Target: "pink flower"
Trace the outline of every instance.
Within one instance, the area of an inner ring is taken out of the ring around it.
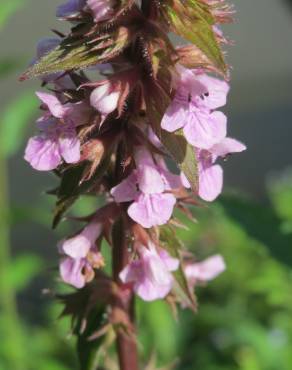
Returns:
[[[178,259],[173,258],[164,250],[160,248],[157,249],[153,243],[149,242],[148,248],[142,245],[138,246],[139,259],[133,261],[123,269],[119,276],[122,282],[126,284],[132,284],[136,294],[146,301],[151,301],[164,298],[170,291],[173,285],[173,278],[170,272],[178,269],[179,265]]]
[[[109,82],[99,86],[93,90],[90,96],[90,102],[91,106],[98,110],[101,114],[105,116],[114,111],[117,107],[120,94],[119,92],[114,90],[112,85]]]
[[[94,20],[97,22],[109,19],[113,14],[113,7],[116,3],[112,0],[87,0],[87,3],[93,14]]]
[[[197,282],[207,282],[212,280],[225,271],[226,267],[225,263],[221,255],[214,255],[201,262],[199,262],[187,265],[184,269],[187,280],[191,287],[193,288]]]
[[[185,68],[179,67],[180,78],[177,84],[177,90],[175,98],[168,108],[161,122],[161,127],[167,131],[173,132],[179,129],[183,128],[184,134],[188,142],[195,147],[202,149],[208,149],[215,144],[223,139],[226,135],[227,117],[221,112],[213,110],[225,105],[227,95],[229,88],[227,83],[212,77],[202,74],[197,74]]]
[[[68,0],[67,2],[59,6],[58,6],[56,15],[61,18],[77,15],[84,7],[86,4],[86,0]]]
[[[137,167],[132,174],[111,190],[111,194],[117,203],[133,201],[128,209],[128,213],[131,218],[146,228],[167,223],[172,214],[176,199],[174,195],[164,191],[170,190],[177,185],[178,181],[175,180],[166,168],[157,166],[154,161],[150,153],[141,147],[136,150],[135,159]]]
[[[101,268],[104,264],[103,258],[96,246],[96,241],[101,234],[102,229],[102,225],[96,222],[92,222],[87,226],[80,233],[73,237],[60,242],[59,247],[60,252],[65,255],[61,261],[60,266],[60,274],[63,281],[77,288],[82,288],[85,284],[93,279],[94,275],[94,268]]]
[[[63,160],[68,163],[75,163],[79,161],[80,157],[80,143],[75,131],[75,127],[81,124],[85,124],[88,119],[88,107],[82,102],[74,104],[69,103],[64,105],[53,95],[40,92],[37,95],[43,103],[46,109],[45,113],[37,122],[40,130],[40,134],[31,138],[27,145],[24,158],[30,163],[33,168],[42,171],[54,170]]]
[[[220,143],[218,143],[213,146],[208,150],[197,150],[197,154],[199,175],[199,185],[198,194],[203,200],[211,202],[217,198],[222,191],[223,185],[223,170],[220,165],[214,164],[218,157],[226,157],[228,154],[245,151],[246,147],[245,145],[234,139],[228,137],[223,139]],[[182,173],[181,177],[183,183],[185,187],[190,188],[190,184],[186,178]]]

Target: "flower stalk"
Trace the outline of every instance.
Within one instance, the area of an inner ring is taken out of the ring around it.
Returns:
[[[227,41],[218,27],[230,20],[232,12],[223,0],[144,0],[140,2],[132,0],[69,0],[58,8],[57,16],[71,24],[71,31],[66,36],[57,32],[58,38],[44,40],[38,44],[37,58],[20,79],[38,76],[51,92],[37,92],[42,113],[37,122],[38,132],[27,144],[25,158],[35,170],[54,171],[61,180],[55,194],[57,198],[53,226],[57,226],[74,202],[82,195],[101,197],[105,204],[92,214],[79,220],[83,224],[80,230],[60,242],[60,275],[63,281],[76,289],[72,294],[60,297],[65,305],[64,313],[73,317],[73,330],[79,340],[82,370],[88,370],[86,358],[91,348],[101,347],[108,329],[116,332],[119,367],[123,370],[138,370],[134,301],[136,295],[145,301],[160,299],[195,311],[197,306],[194,290],[198,284],[211,280],[224,271],[225,265],[221,256],[211,257],[204,262],[199,262],[186,249],[176,235],[176,227],[183,227],[173,214],[176,208],[192,219],[191,209],[205,202],[212,202],[221,194],[223,186],[223,169],[217,160],[245,150],[245,145],[227,135],[227,116],[219,110],[226,104],[229,87],[227,80],[228,72],[221,48]],[[102,241],[107,242],[111,252],[112,275],[105,271],[102,250]],[[183,38],[189,44],[177,47],[168,39],[170,31]],[[169,170],[176,166],[176,171]]]
[[[123,330],[117,330],[117,344],[116,342],[118,356],[119,366],[121,370],[125,370],[130,369],[135,370],[139,370],[138,361],[138,356],[135,323],[135,304],[134,295],[132,292],[122,300],[117,298],[113,306],[113,310],[118,309],[116,310],[122,309],[129,318],[131,329],[132,327],[132,332],[128,333]],[[121,271],[128,265],[130,254],[128,249],[129,245],[125,231],[125,227],[123,217],[121,217],[115,224],[113,228],[113,278],[117,285],[122,285],[119,276]]]

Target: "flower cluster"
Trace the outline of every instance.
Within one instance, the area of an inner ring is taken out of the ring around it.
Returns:
[[[30,139],[25,150],[25,158],[35,170],[53,171],[62,179],[56,192],[57,200],[54,223],[55,227],[79,196],[86,195],[102,197],[104,205],[86,218],[79,219],[86,224],[80,232],[59,242],[59,250],[61,255],[60,274],[63,281],[78,289],[97,286],[99,281],[112,281],[115,287],[106,305],[112,306],[119,298],[124,302],[134,293],[146,301],[166,298],[183,306],[195,306],[194,287],[202,282],[207,282],[225,270],[225,265],[221,256],[216,255],[199,262],[185,250],[174,232],[181,225],[174,215],[176,208],[190,215],[190,206],[195,206],[204,201],[211,202],[220,195],[223,185],[223,170],[217,160],[245,150],[245,145],[227,135],[227,116],[220,110],[226,103],[229,86],[224,77],[228,72],[219,46],[226,41],[218,25],[229,20],[232,12],[223,0],[173,1],[158,1],[70,0],[57,8],[57,17],[69,22],[73,28],[67,36],[57,32],[57,37],[41,40],[37,47],[37,56],[22,78],[37,75],[50,92],[37,92],[42,113],[37,122],[39,133]],[[113,277],[109,277],[103,269],[105,262],[100,249],[104,239],[112,247]],[[169,30],[191,41],[193,45],[174,47],[168,38]],[[205,26],[192,31],[192,24],[201,18]],[[185,301],[176,293],[177,287],[184,292]],[[201,43],[199,33],[206,33]]]

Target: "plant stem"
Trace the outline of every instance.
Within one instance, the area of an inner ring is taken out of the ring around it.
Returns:
[[[3,323],[2,329],[5,333],[4,334],[5,341],[7,348],[7,359],[9,362],[9,368],[16,370],[23,370],[27,368],[24,362],[24,347],[22,341],[22,329],[17,310],[16,298],[13,285],[10,277],[12,266],[10,252],[10,236],[9,213],[8,175],[6,159],[0,151],[0,292]]]
[[[119,272],[129,263],[129,258],[128,247],[125,232],[125,224],[122,216],[114,225],[113,234],[113,278],[119,285]],[[138,370],[138,359],[136,338],[133,337],[121,330],[117,334],[117,348],[120,370]],[[123,300],[123,302],[117,301],[116,303],[118,307],[122,307],[123,311],[126,312],[131,322],[133,329],[135,326],[135,320],[134,297],[135,296],[131,295],[128,298]]]

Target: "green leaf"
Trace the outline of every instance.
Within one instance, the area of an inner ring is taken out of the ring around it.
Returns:
[[[185,175],[190,183],[193,191],[197,194],[198,188],[198,176],[197,161],[194,149],[186,140],[181,129],[173,133],[169,133],[163,129],[161,132],[161,141],[172,157],[175,161],[178,166]]]
[[[226,73],[226,66],[222,52],[218,43],[214,32],[212,26],[215,22],[206,6],[202,7],[203,6],[196,1],[183,2],[175,1],[166,5],[163,9],[164,16],[168,22],[170,22],[172,30],[179,35],[198,47],[208,58],[214,65],[224,73]]]
[[[45,74],[85,68],[98,63],[102,63],[122,52],[129,44],[131,40],[132,33],[130,29],[124,27],[120,27],[112,33],[102,34],[90,34],[90,36],[79,36],[77,39],[73,36],[65,38],[58,47],[51,51],[32,66],[21,76],[21,80]]]
[[[13,15],[15,11],[16,11],[24,5],[24,0],[11,0],[7,1],[1,1],[0,8],[0,28],[4,27],[10,16]]]
[[[20,68],[23,64],[20,57],[2,57],[0,60],[0,78],[3,78]]]
[[[10,269],[10,273],[7,277],[16,291],[20,291],[24,289],[29,285],[33,278],[41,272],[43,268],[43,262],[40,257],[32,254],[27,254],[19,256],[13,260],[12,264],[13,268]]]
[[[11,103],[8,106],[4,112],[0,120],[0,147],[3,155],[7,157],[11,156],[17,152],[21,146],[24,139],[24,135],[26,126],[31,119],[33,119],[34,114],[38,105],[37,99],[30,93],[26,92]]]
[[[184,303],[195,311],[197,307],[197,303],[195,297],[189,288],[181,263],[179,269],[173,273],[176,283],[174,287],[174,291],[178,296]],[[181,257],[179,252],[183,247],[182,242],[177,238],[176,234],[173,229],[169,226],[165,225],[160,227],[160,240],[163,246],[168,252],[171,256],[180,260],[181,262]]]

